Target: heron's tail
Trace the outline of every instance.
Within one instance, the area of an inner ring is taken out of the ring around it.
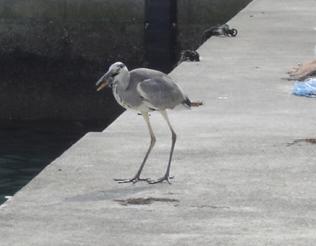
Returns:
[[[191,101],[191,106],[194,107],[198,107],[203,105],[203,102],[201,101],[193,101],[192,103]]]
[[[186,97],[182,104],[186,107],[189,108],[194,107],[198,107],[203,105],[203,102],[201,101],[192,101],[187,97]]]

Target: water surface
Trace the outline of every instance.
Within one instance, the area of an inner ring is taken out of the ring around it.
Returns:
[[[8,121],[6,122],[0,122],[0,204],[6,200],[5,196],[11,196],[17,191],[25,185],[47,165],[55,159],[80,138],[88,131],[100,131],[109,124],[106,122],[95,122],[53,121]]]

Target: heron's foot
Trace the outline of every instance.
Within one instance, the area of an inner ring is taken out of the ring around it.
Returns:
[[[134,184],[139,181],[144,181],[148,182],[151,180],[147,178],[142,178],[135,176],[137,177],[134,177],[130,179],[114,179],[114,181],[117,181],[119,183],[132,183]]]
[[[166,175],[164,176],[163,177],[156,180],[150,180],[146,181],[150,184],[152,184],[163,183],[165,181],[170,184],[172,183],[169,181],[175,177],[173,176]]]

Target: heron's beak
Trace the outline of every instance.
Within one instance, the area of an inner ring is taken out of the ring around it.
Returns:
[[[110,78],[109,77],[107,73],[101,77],[97,82],[96,84],[97,90],[97,91],[101,91],[103,89],[108,86]]]

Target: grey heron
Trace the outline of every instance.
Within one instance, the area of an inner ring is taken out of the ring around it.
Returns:
[[[138,68],[131,71],[121,62],[116,62],[110,66],[108,70],[96,83],[98,92],[107,86],[112,87],[113,94],[117,102],[126,109],[132,109],[137,111],[142,114],[148,128],[151,140],[149,147],[141,164],[137,172],[134,177],[127,179],[114,179],[120,183],[126,183],[131,182],[135,183],[139,181],[146,181],[151,184],[157,183],[165,181],[170,183],[170,168],[175,144],[177,136],[168,118],[167,109],[172,109],[176,106],[182,104],[189,108],[192,106],[198,106],[202,104],[201,102],[191,102],[189,98],[185,95],[180,87],[166,74],[159,71],[146,68]],[[147,159],[156,142],[156,138],[150,123],[149,114],[152,111],[159,111],[166,122],[172,134],[172,141],[167,168],[164,176],[156,180],[146,179],[141,178],[140,176]]]

